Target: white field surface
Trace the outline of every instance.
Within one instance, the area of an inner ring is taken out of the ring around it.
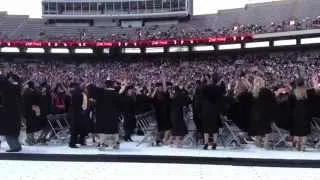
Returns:
[[[311,149],[306,152],[301,152],[290,150],[267,150],[255,147],[254,145],[249,145],[242,149],[237,149],[225,148],[218,146],[217,150],[201,150],[202,147],[196,148],[175,148],[167,146],[157,147],[153,147],[142,144],[141,146],[137,146],[137,142],[127,143],[125,142],[120,144],[120,150],[115,150],[99,151],[94,145],[90,145],[76,149],[71,149],[66,145],[62,145],[34,146],[23,146],[21,153],[44,154],[61,154],[94,155],[100,154],[123,155],[143,155],[166,156],[180,156],[203,157],[243,158],[250,158],[273,159],[286,159],[309,160],[320,160],[320,150],[313,150]],[[4,153],[6,149],[8,149],[6,142],[3,142],[0,149],[0,153]]]
[[[220,179],[227,180],[243,179],[248,180],[288,180],[302,180],[306,179],[311,180],[316,180],[320,179],[320,171],[316,169],[308,169],[304,168],[300,169],[290,168],[277,168],[255,167],[215,166],[217,165],[198,165],[164,164],[153,164],[131,163],[95,163],[65,162],[54,162],[20,161],[0,161],[0,169],[1,179],[8,180],[82,180],[103,180],[116,179],[120,180],[125,179],[136,180],[148,179],[161,180],[165,179],[204,180]]]

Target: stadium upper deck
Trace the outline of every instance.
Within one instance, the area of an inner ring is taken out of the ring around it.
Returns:
[[[278,32],[320,28],[319,10],[320,4],[319,0],[285,0],[276,2],[257,4],[251,4],[243,8],[219,11],[217,14],[210,15],[192,16],[190,20],[178,22],[180,20],[170,21],[163,20],[153,21],[142,19],[140,26],[131,26],[132,24],[125,26],[107,18],[106,23],[101,23],[101,20],[95,20],[91,23],[76,23],[71,20],[68,24],[59,25],[59,23],[53,24],[47,24],[47,19],[30,19],[26,16],[12,15],[8,15],[5,13],[0,13],[0,39],[29,40],[48,40],[52,39],[57,40],[61,39],[86,40],[123,40],[158,39],[206,37],[210,36],[241,33],[248,32],[255,34],[259,34],[271,32]],[[130,3],[125,5],[125,1],[121,3],[121,9],[114,8],[119,1],[99,1],[99,3],[86,1],[86,5],[80,3],[80,12],[76,10],[74,1],[50,0],[44,0],[44,4],[48,3],[48,13],[54,10],[55,16],[72,12],[87,13],[99,13],[99,8],[101,4],[105,7],[109,4],[113,4],[112,11],[111,8],[104,9],[104,15],[116,11],[120,13],[126,8],[126,14],[137,12],[143,9],[137,6],[137,11],[132,9],[127,9],[126,5],[133,5]],[[188,3],[189,1],[182,0],[176,1],[161,0],[161,8],[159,3],[153,10],[161,11],[164,10],[174,11],[189,5],[183,4],[183,2]],[[73,8],[69,12],[67,7],[70,1]],[[138,4],[142,2],[147,3],[147,0],[142,1],[130,1]],[[170,8],[165,8],[169,5],[162,2],[171,2]],[[62,7],[58,6],[60,2],[64,2]],[[50,9],[52,3],[56,6]],[[150,11],[145,8],[143,12]],[[172,2],[176,2],[178,4],[171,4]],[[59,7],[63,11],[58,11]],[[154,0],[153,3],[160,1]],[[155,7],[156,3],[151,6]]]
[[[192,1],[188,0],[43,0],[42,5],[42,13],[44,18],[63,19],[67,18],[76,19],[95,19],[99,18],[128,19],[150,18],[173,17],[181,17],[189,15],[192,12],[189,12],[189,7],[192,7]]]

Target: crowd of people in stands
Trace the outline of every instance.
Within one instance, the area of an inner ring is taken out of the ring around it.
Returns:
[[[86,34],[86,38],[85,36],[84,39],[95,40],[113,40],[117,41],[138,40],[144,40],[167,39],[192,38],[198,38],[214,36],[235,34],[248,33],[258,34],[269,33],[304,30],[311,29],[318,29],[320,26],[319,21],[319,17],[313,18],[306,17],[308,18],[297,19],[299,18],[285,20],[280,22],[272,22],[268,25],[250,24],[242,24],[236,23],[230,27],[225,27],[215,28],[205,25],[206,28],[193,27],[186,25],[189,28],[180,27],[180,25],[173,25],[165,30],[158,25],[150,26],[142,27],[144,28],[132,29],[133,33],[128,34],[124,33],[114,33],[110,34],[106,33],[105,37],[96,37],[92,34]]]
[[[103,36],[91,33],[86,27],[81,28],[75,27],[73,28],[78,28],[78,33],[73,35],[67,35],[47,34],[45,28],[39,32],[39,37],[35,40],[84,40],[100,40],[117,41],[140,40],[172,39],[187,38],[194,38],[207,37],[221,35],[225,35],[247,33],[259,34],[266,33],[282,32],[291,31],[313,29],[318,29],[320,26],[320,22],[319,17],[310,18],[310,17],[304,18],[297,18],[285,20],[277,22],[272,22],[268,25],[250,24],[244,24],[236,23],[229,27],[214,27],[206,25],[200,28],[198,27],[194,27],[186,22],[181,23],[184,25],[179,24],[170,26],[166,25],[167,29],[159,25],[147,26],[139,28],[124,28],[119,32],[108,32],[108,29],[106,27],[106,32]],[[18,38],[20,40],[34,40],[26,34],[20,34]],[[2,34],[0,31],[0,39],[10,39],[8,34]]]
[[[21,121],[19,113],[26,119],[27,141],[30,144],[46,142],[47,120],[49,114],[57,114],[68,113],[71,125],[71,136],[69,146],[77,149],[77,144],[86,145],[85,138],[90,131],[99,134],[98,147],[102,149],[108,147],[119,148],[119,132],[118,123],[120,114],[124,117],[124,141],[130,141],[136,127],[135,115],[154,109],[156,116],[159,134],[156,145],[165,145],[172,144],[178,147],[182,147],[181,143],[184,136],[189,132],[184,119],[184,109],[192,104],[193,120],[199,133],[204,135],[204,150],[209,147],[216,148],[217,134],[221,124],[220,114],[226,116],[234,121],[246,134],[247,138],[255,137],[257,146],[268,148],[268,135],[273,121],[278,122],[280,127],[289,130],[294,139],[292,144],[300,150],[304,149],[305,137],[310,134],[310,117],[319,115],[316,107],[319,102],[319,79],[320,75],[319,54],[311,51],[304,53],[289,52],[285,53],[251,54],[234,57],[209,57],[187,61],[174,57],[165,60],[161,57],[148,61],[141,59],[135,62],[115,62],[67,63],[60,61],[55,61],[35,63],[21,63],[5,62],[1,63],[1,107],[2,119],[0,123],[0,135],[5,135],[12,151],[20,151],[21,147],[17,141],[20,130],[19,125]],[[35,141],[33,133],[43,129],[44,133]],[[21,103],[23,106],[22,111],[18,108]]]

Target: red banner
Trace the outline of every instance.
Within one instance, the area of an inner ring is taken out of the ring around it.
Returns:
[[[244,34],[240,35],[220,36],[213,37],[201,38],[179,39],[173,39],[163,40],[165,39],[157,40],[148,40],[126,41],[117,42],[105,41],[0,41],[0,46],[5,47],[3,46],[14,47],[100,47],[104,48],[119,47],[139,47],[152,46],[159,47],[177,45],[194,45],[199,44],[222,43],[228,43],[244,41],[253,39],[251,34]]]

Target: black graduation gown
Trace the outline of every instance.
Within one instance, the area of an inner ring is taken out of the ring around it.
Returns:
[[[259,136],[263,136],[271,132],[271,122],[275,120],[275,116],[274,115],[276,108],[276,102],[274,94],[270,90],[266,88],[262,88],[259,93],[258,96],[253,98],[252,110],[251,112],[252,116],[250,126],[250,130],[249,134],[252,135]]]
[[[170,119],[171,119],[173,135],[176,136],[185,136],[188,132],[188,131],[184,117],[184,108],[190,101],[183,93],[179,92],[172,97],[172,98],[170,102]]]
[[[135,111],[136,109],[136,114],[141,114],[152,111],[152,99],[149,97],[145,95],[141,94],[136,96],[136,106]]]
[[[224,89],[221,87],[213,85],[208,86],[204,87],[203,92],[203,96],[201,104],[201,118],[204,131],[204,133],[208,133],[210,134],[214,133],[218,133],[217,132],[221,125],[221,121],[220,117],[222,110],[223,99]]]
[[[305,136],[309,135],[311,131],[310,126],[310,122],[311,118],[309,113],[308,110],[309,105],[307,99],[297,99],[294,95],[293,100],[293,113],[292,124],[291,135],[294,136]]]
[[[40,108],[40,93],[33,91],[30,89],[26,89],[23,96],[24,112],[24,116],[26,120],[27,133],[33,133],[38,131],[44,128],[45,127],[45,123],[42,119],[41,121],[41,117],[36,115],[35,111],[33,111],[32,106],[35,105],[39,106]],[[40,111],[40,116],[41,114],[41,109]]]
[[[308,107],[309,105],[309,112],[311,117],[315,117],[320,118],[320,92],[317,92],[315,89],[311,88],[313,89],[308,89],[307,92],[309,104]]]
[[[88,131],[86,129],[88,122],[88,118],[87,111],[83,111],[82,107],[83,101],[83,95],[81,91],[79,90],[75,90],[77,91],[72,92],[70,108],[69,109],[71,121],[71,133],[76,134],[84,134]]]
[[[123,95],[122,97],[122,101],[121,103],[123,108],[122,109],[122,114],[124,117],[124,122],[123,126],[126,131],[127,132],[131,134],[135,128],[136,126],[135,110],[135,106],[136,100],[135,102],[135,97],[131,96]]]
[[[276,116],[276,118],[275,122],[278,127],[286,130],[290,130],[292,126],[292,96],[290,95],[280,95],[280,96],[276,98],[280,99],[278,98],[285,98],[282,100],[278,100],[277,105],[277,111],[275,112]],[[280,97],[282,96],[288,96],[286,97]]]
[[[156,118],[159,132],[160,131],[164,131],[169,130],[173,127],[172,126],[170,119],[170,98],[168,93],[162,92],[161,93],[157,93],[154,99],[154,106],[156,113]]]
[[[22,102],[21,93],[21,86],[19,85],[14,85],[10,83],[5,79],[1,78],[0,87],[0,91],[3,92],[2,100],[2,104],[3,106],[0,110],[0,135],[9,136],[18,136],[20,132],[21,124],[22,107],[21,106]]]
[[[198,87],[196,90],[193,100],[192,104],[193,114],[193,120],[198,131],[199,132],[203,132],[203,128],[201,118],[201,105],[202,99],[201,101],[202,95],[202,91],[201,87]]]
[[[42,122],[42,123],[47,125],[48,121],[47,123],[47,116],[52,113],[52,98],[50,94],[48,93],[44,94],[46,95],[40,95],[40,109],[41,113],[40,115],[40,119]]]
[[[111,134],[118,134],[119,132],[119,118],[121,111],[121,106],[120,102],[121,102],[120,96],[117,91],[113,90],[109,90],[98,88],[97,87],[94,91],[94,98],[96,101],[95,105],[96,107],[96,120],[95,129],[96,133]]]
[[[246,91],[241,93],[236,97],[236,104],[233,106],[236,106],[233,110],[235,114],[233,114],[233,119],[235,123],[239,128],[245,132],[249,132],[250,130],[251,112],[253,97],[251,92]]]

